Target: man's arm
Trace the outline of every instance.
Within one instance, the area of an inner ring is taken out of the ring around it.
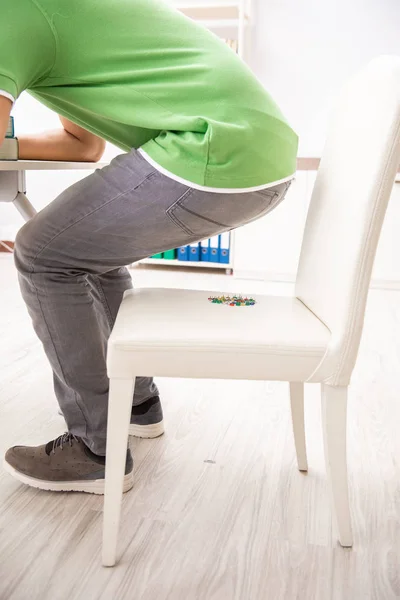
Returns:
[[[105,141],[97,136],[89,132],[65,118],[59,117],[64,128],[37,134],[18,136],[19,146],[19,159],[40,160],[96,162],[100,160],[104,152],[105,146]]]
[[[12,107],[12,103],[9,99],[4,96],[0,96],[0,145],[3,143],[8,126],[8,122]]]

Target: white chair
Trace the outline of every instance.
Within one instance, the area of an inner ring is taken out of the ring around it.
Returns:
[[[322,383],[323,428],[326,465],[341,546],[350,547],[353,543],[348,496],[346,457],[346,418],[347,390],[358,352],[372,267],[382,224],[400,158],[400,58],[387,56],[375,59],[352,80],[338,99],[313,192],[305,229],[294,297],[256,297],[257,304],[250,308],[229,308],[208,303],[208,292],[167,289],[136,289],[125,294],[108,347],[108,370],[110,386],[103,539],[103,564],[110,567],[115,564],[127,440],[135,376],[276,380],[289,381],[294,434],[299,469],[307,471],[307,463],[304,428],[303,396],[304,382]]]

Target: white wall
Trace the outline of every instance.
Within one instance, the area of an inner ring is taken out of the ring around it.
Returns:
[[[324,138],[326,118],[332,98],[342,83],[365,63],[375,56],[382,54],[400,54],[400,0],[254,0],[256,26],[253,32],[253,46],[252,65],[258,77],[278,102],[292,125],[300,136],[300,156],[320,156]]]

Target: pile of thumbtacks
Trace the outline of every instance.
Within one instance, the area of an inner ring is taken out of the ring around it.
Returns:
[[[216,304],[224,304],[230,306],[254,306],[256,302],[253,298],[251,298],[234,295],[235,296],[210,296],[208,299],[211,303]]]

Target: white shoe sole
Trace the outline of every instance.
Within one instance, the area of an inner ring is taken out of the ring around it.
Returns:
[[[164,434],[165,429],[164,428],[164,421],[160,421],[159,423],[146,425],[142,425],[130,424],[129,429],[129,435],[140,438],[144,438],[149,439],[158,437]]]
[[[62,492],[68,492],[72,491],[77,492],[82,492],[103,495],[105,482],[104,479],[94,480],[66,481],[58,482],[42,480],[25,475],[17,470],[4,460],[3,463],[4,470],[21,482],[35,488],[49,491]],[[129,491],[133,486],[133,470],[132,472],[124,476],[123,493]]]

